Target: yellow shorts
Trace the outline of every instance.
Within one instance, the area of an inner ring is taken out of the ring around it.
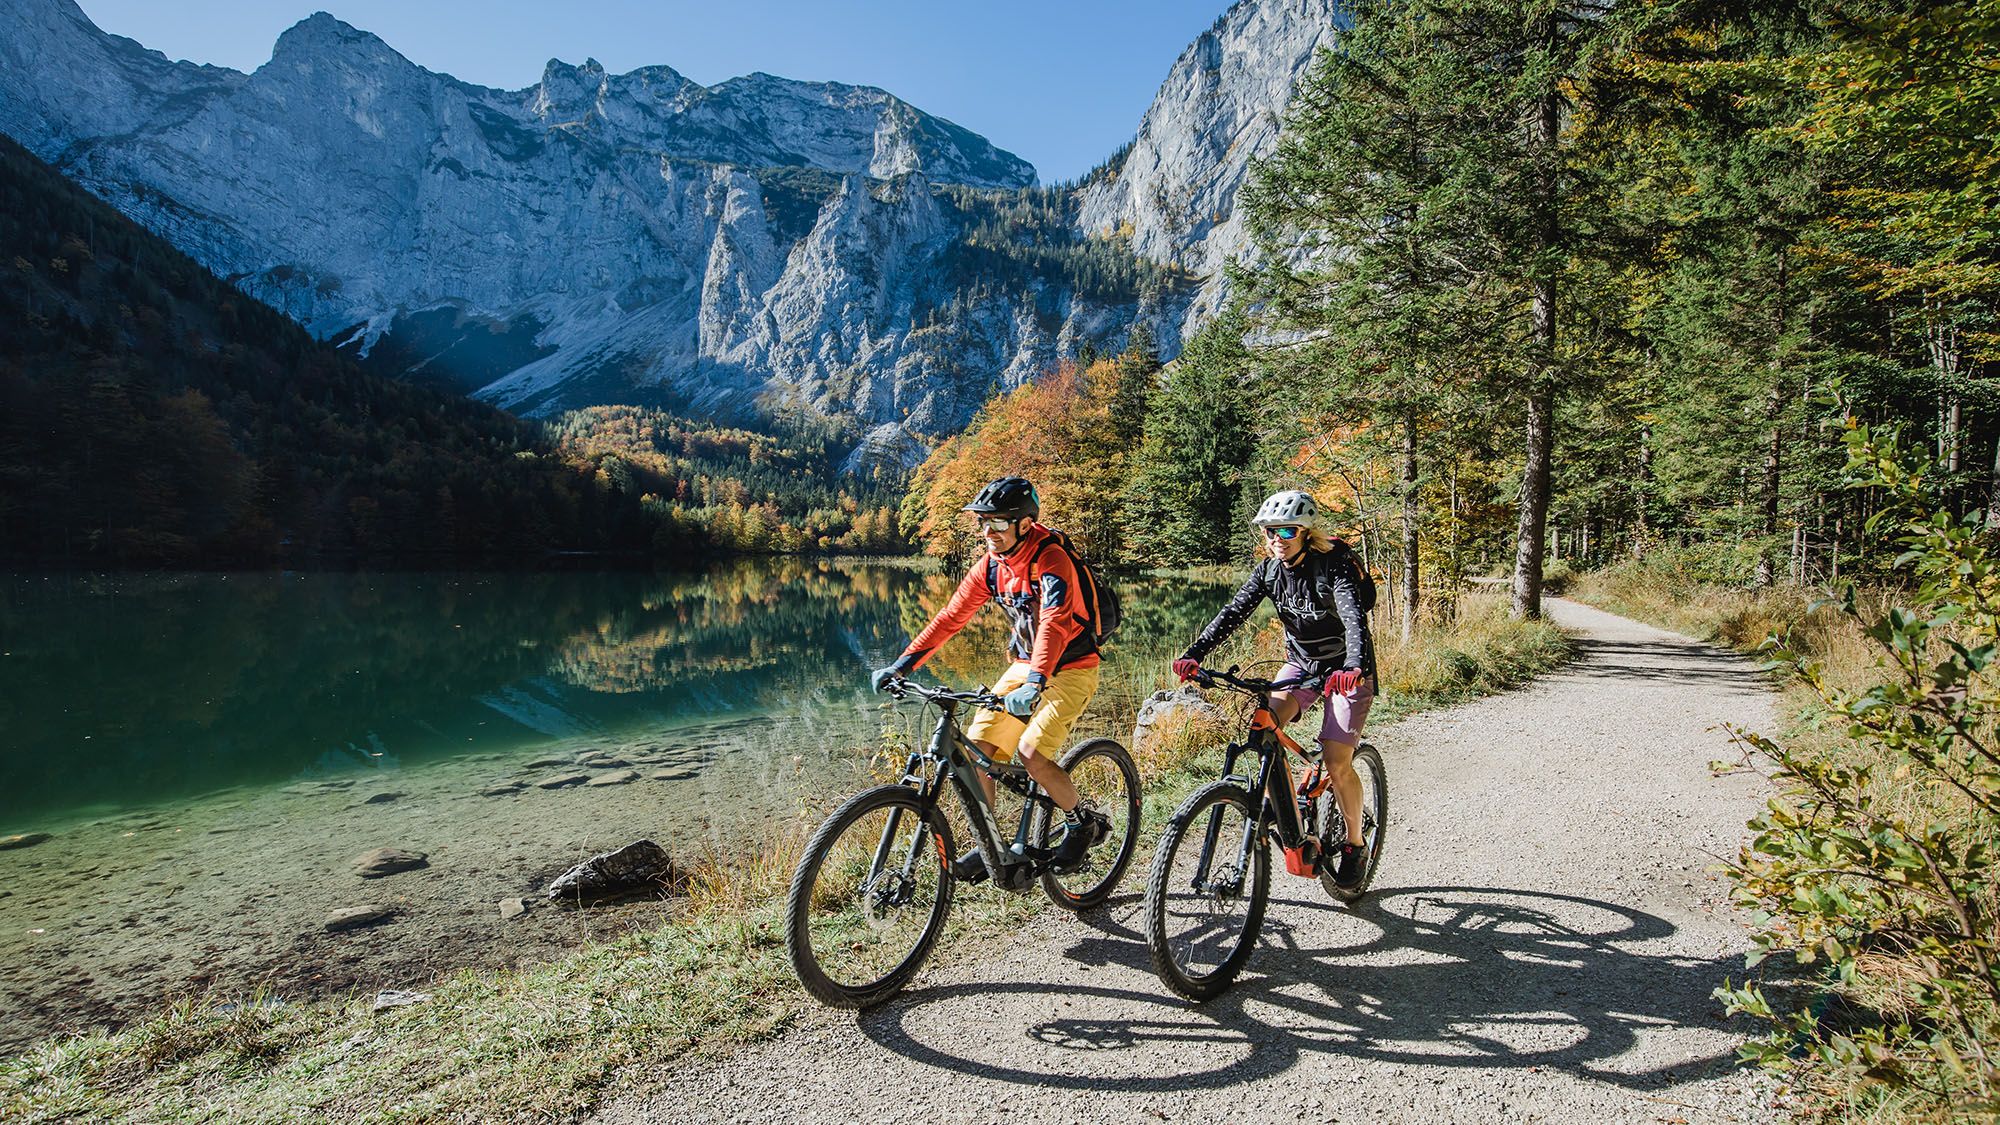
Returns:
[[[1006,712],[978,709],[963,730],[972,741],[983,741],[996,747],[995,761],[1012,761],[1018,746],[1024,745],[1052,762],[1059,758],[1071,728],[1098,688],[1100,669],[1096,666],[1068,668],[1056,673],[1044,687],[1040,703],[1026,721]],[[1030,667],[1027,663],[1014,663],[992,686],[991,690],[1002,697],[1027,683]]]

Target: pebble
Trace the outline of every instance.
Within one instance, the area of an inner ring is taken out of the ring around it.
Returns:
[[[386,907],[371,905],[337,909],[327,914],[323,928],[329,932],[337,932],[374,925],[393,916],[394,910]]]

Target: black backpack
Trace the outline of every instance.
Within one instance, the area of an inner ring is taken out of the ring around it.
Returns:
[[[1047,536],[1029,560],[1030,584],[1038,584],[1036,565],[1043,550],[1052,545],[1059,546],[1069,557],[1081,580],[1081,592],[1094,638],[1100,647],[1111,638],[1122,623],[1122,609],[1116,590],[1108,584],[1100,582],[1091,566],[1086,562],[1065,533],[1049,528]],[[990,596],[997,597],[997,561],[989,553],[986,570],[986,582]],[[1373,597],[1371,582],[1369,597]]]
[[[1345,556],[1356,592],[1357,604],[1363,615],[1373,610],[1377,602],[1377,591],[1375,581],[1355,551],[1340,539],[1333,539],[1334,554]]]

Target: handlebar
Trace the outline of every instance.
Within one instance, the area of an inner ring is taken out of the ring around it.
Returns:
[[[1285,690],[1306,684],[1311,678],[1303,675],[1291,679],[1274,681],[1236,675],[1240,666],[1232,665],[1226,672],[1197,666],[1193,678],[1196,683],[1204,687],[1220,686],[1248,693],[1261,695],[1273,691]]]
[[[926,702],[949,700],[997,711],[1004,710],[1004,701],[984,686],[970,691],[959,691],[940,686],[930,687],[899,677],[893,677],[884,686],[884,691],[897,700],[913,695]]]

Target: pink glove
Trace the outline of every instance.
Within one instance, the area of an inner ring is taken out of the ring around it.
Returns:
[[[1172,668],[1179,681],[1186,682],[1192,679],[1199,668],[1199,661],[1184,657],[1172,661]]]
[[[1334,672],[1328,675],[1325,686],[1329,692],[1334,692],[1344,695],[1354,692],[1358,687],[1362,678],[1362,673],[1358,668]]]

